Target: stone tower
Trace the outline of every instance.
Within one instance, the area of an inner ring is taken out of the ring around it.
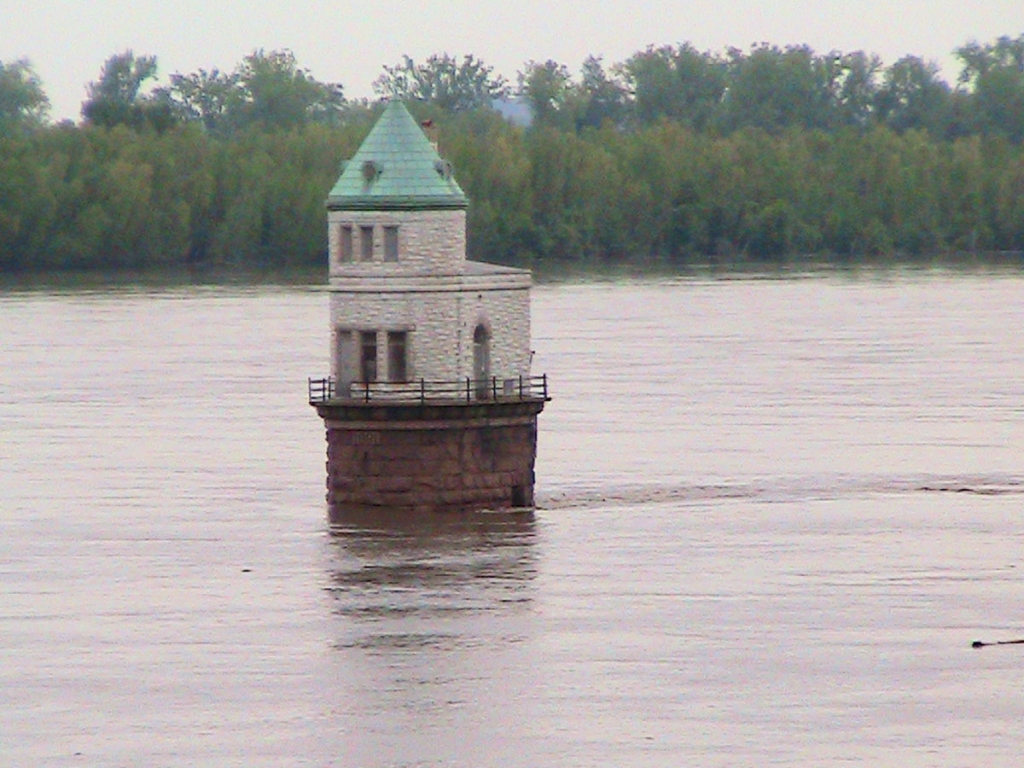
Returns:
[[[445,161],[400,101],[392,100],[327,196],[331,343],[331,377],[310,380],[310,400],[326,423],[328,446],[328,501],[332,511],[366,507],[428,510],[532,506],[537,417],[548,398],[546,377],[531,375],[529,271],[466,260],[466,198]]]

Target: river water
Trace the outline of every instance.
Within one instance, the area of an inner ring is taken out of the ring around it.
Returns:
[[[549,373],[554,398],[540,418],[536,513],[350,521],[330,532],[323,500],[325,446],[322,424],[305,402],[305,378],[326,372],[327,296],[315,287],[212,287],[7,291],[0,294],[0,760],[3,766],[597,766],[1018,765],[1024,748],[1024,645],[971,649],[971,641],[1024,637],[1024,339],[1021,328],[1024,275],[992,273],[897,272],[546,285],[534,289],[534,371]]]

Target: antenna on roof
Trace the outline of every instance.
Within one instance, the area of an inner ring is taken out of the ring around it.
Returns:
[[[439,152],[439,132],[434,122],[430,119],[421,121],[420,125],[434,149],[434,150]]]

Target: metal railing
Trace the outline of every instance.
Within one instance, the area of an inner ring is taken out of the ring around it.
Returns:
[[[464,379],[452,381],[432,381],[423,379],[406,382],[353,382],[346,392],[341,392],[334,377],[308,379],[309,403],[314,405],[335,401],[345,401],[395,403],[493,402],[537,400],[548,401],[548,385],[546,373],[536,376],[504,378],[495,376],[485,379]]]

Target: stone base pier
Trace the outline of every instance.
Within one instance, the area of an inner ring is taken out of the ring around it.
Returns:
[[[313,403],[325,423],[327,435],[327,500],[331,510],[360,509],[431,511],[468,510],[532,507],[534,503],[534,469],[537,440],[537,417],[545,405],[546,398],[440,403],[392,403],[333,398]]]

